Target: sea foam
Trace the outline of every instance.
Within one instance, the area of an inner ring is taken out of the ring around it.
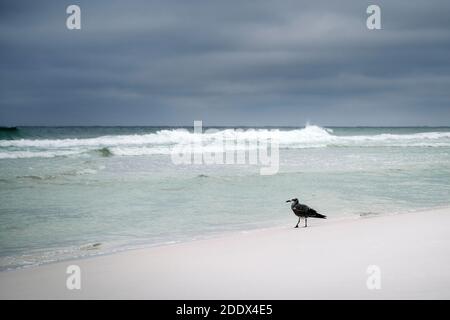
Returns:
[[[280,148],[285,149],[293,149],[339,147],[450,147],[450,132],[426,132],[407,134],[396,134],[386,133],[371,135],[337,135],[330,129],[308,124],[305,128],[288,130],[280,129],[233,129],[207,130],[201,134],[191,132],[185,129],[170,129],[160,130],[154,133],[125,135],[109,135],[92,138],[79,139],[75,138],[63,139],[30,139],[0,140],[0,159],[28,158],[37,157],[50,158],[50,157],[79,155],[94,151],[100,151],[95,154],[102,156],[137,156],[161,154],[170,154],[172,147],[178,144],[187,144],[197,141],[201,138],[203,149],[208,152],[223,150],[224,141],[233,141],[232,148],[237,149],[243,148],[247,144],[263,140],[274,139],[278,141]]]

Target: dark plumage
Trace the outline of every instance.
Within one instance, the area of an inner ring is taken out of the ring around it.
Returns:
[[[326,219],[326,216],[318,213],[317,211],[303,204],[300,204],[297,198],[295,198],[291,200],[287,200],[286,202],[292,202],[291,207],[291,208],[295,215],[299,217],[299,219],[295,228],[298,228],[298,224],[300,223],[301,218],[305,218],[305,227],[307,227],[307,219],[308,217],[315,218],[319,218]]]

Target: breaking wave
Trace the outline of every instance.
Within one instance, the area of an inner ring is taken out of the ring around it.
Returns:
[[[49,158],[63,156],[94,154],[104,157],[115,156],[137,156],[161,154],[169,154],[174,146],[181,144],[187,144],[200,141],[208,151],[223,150],[224,143],[228,148],[238,149],[253,146],[258,147],[258,141],[267,141],[271,139],[278,142],[281,149],[293,149],[339,147],[450,147],[450,132],[427,132],[407,134],[397,134],[387,133],[371,135],[336,135],[333,130],[313,125],[309,125],[304,128],[288,130],[272,129],[239,129],[205,130],[202,135],[183,129],[161,130],[154,133],[123,135],[109,135],[92,138],[42,139],[26,139],[0,140],[0,159],[32,158],[36,157]]]

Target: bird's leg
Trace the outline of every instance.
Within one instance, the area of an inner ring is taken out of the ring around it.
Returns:
[[[305,229],[307,226],[307,217],[305,217]]]
[[[298,226],[300,222],[300,216],[297,224],[295,227],[296,228],[298,228]]]

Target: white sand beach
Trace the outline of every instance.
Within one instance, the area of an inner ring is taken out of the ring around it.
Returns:
[[[228,234],[218,238],[124,252],[0,273],[0,299],[112,299],[116,298],[125,299],[450,299],[450,207],[421,212],[350,219],[311,220],[308,228],[285,227]],[[66,285],[66,267],[75,264],[81,267],[81,290],[67,290]],[[368,290],[366,283],[369,276],[366,269],[371,265],[379,266],[381,273],[381,289]]]

